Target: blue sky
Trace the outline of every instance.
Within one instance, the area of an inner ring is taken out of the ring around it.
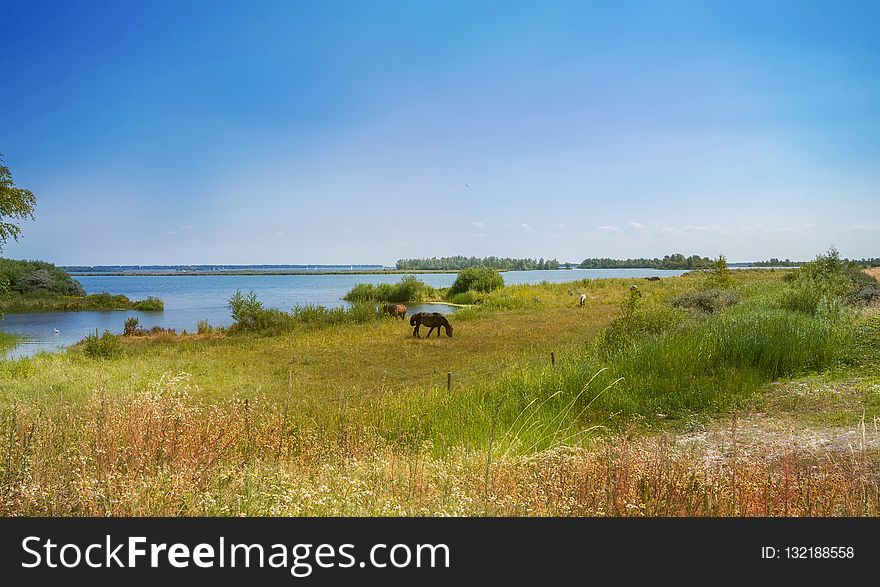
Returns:
[[[397,258],[457,254],[560,258],[659,256],[672,252],[727,255],[730,259],[809,258],[835,243],[847,257],[880,256],[880,5],[874,2],[541,2],[241,2],[52,2],[0,0],[3,37],[0,148],[18,183],[38,196],[37,221],[25,224],[21,241],[7,246],[5,256],[47,259],[60,264],[167,263],[393,263]]]

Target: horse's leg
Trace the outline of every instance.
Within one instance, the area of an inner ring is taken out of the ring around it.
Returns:
[[[427,336],[426,334],[426,338],[430,338],[431,335],[435,327],[433,326],[431,326],[429,330]]]
[[[420,337],[418,334],[420,325],[421,324],[416,324],[413,331],[413,337],[421,338]]]

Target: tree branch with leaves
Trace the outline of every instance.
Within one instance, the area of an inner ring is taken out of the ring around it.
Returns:
[[[21,230],[18,224],[22,221],[34,218],[34,210],[36,203],[36,199],[33,193],[29,190],[15,186],[10,169],[5,165],[2,154],[0,154],[0,252],[9,239],[18,240]]]

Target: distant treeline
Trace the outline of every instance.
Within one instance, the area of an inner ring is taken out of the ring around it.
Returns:
[[[757,261],[745,264],[746,265],[756,267],[795,267],[803,265],[804,261],[791,261],[790,259],[780,260],[776,258],[772,258],[765,261]]]
[[[781,260],[776,258],[772,258],[765,261],[759,261],[743,264],[744,265],[758,267],[796,267],[804,265],[806,261],[792,261],[789,259]],[[868,268],[880,267],[880,258],[867,258],[863,259],[852,259],[851,262]]]
[[[475,267],[487,267],[501,271],[538,270],[553,270],[563,268],[570,268],[574,265],[570,263],[561,264],[555,259],[550,260],[525,258],[518,259],[507,257],[503,258],[491,256],[482,258],[478,257],[452,256],[454,257],[436,257],[420,259],[401,259],[396,262],[396,269],[401,270],[460,270]]]
[[[598,258],[587,258],[577,267],[583,269],[619,269],[640,268],[663,269],[685,269],[689,270],[710,268],[714,261],[708,257],[703,257],[696,255],[685,257],[681,252],[659,258],[650,259],[646,258],[624,259]]]

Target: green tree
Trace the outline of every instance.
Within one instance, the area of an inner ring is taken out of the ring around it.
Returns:
[[[17,240],[20,234],[20,227],[16,223],[28,219],[33,219],[33,212],[36,202],[34,194],[29,190],[16,187],[13,181],[11,171],[4,164],[2,154],[0,154],[0,252],[9,238]]]
[[[722,253],[713,263],[711,270],[708,273],[706,284],[706,289],[726,289],[732,287],[733,282],[732,277],[725,258]]]

